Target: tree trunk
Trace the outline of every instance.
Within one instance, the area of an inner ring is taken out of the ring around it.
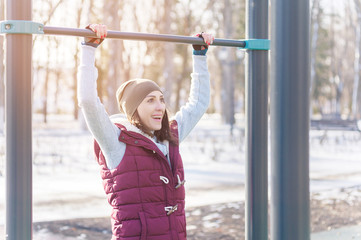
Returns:
[[[331,59],[330,57],[331,62],[330,66],[331,66],[331,74],[330,78],[331,82],[331,87],[333,88],[331,98],[331,112],[336,114],[340,114],[337,111],[337,101],[336,97],[337,93],[336,83],[337,79],[336,72],[336,63],[335,54],[336,48],[335,50],[336,45],[335,38],[335,13],[331,15],[330,32],[330,39]],[[331,3],[331,8],[333,13],[334,13],[334,6],[332,1]]]
[[[174,67],[174,55],[175,45],[172,43],[166,43],[166,42],[163,44],[164,48],[164,60],[163,75],[165,86],[165,90],[164,94],[165,100],[168,106],[171,110],[174,110],[174,104],[172,104],[171,99],[173,84],[175,80]],[[164,22],[163,20],[164,26],[164,33],[167,34],[171,34],[172,31],[171,28],[172,21],[171,16],[173,9],[173,0],[164,0],[164,17],[163,15]]]
[[[124,50],[123,41],[108,41],[109,49],[109,67],[107,75],[107,101],[105,105],[109,114],[114,114],[119,112],[116,100],[116,91],[120,85],[122,83],[126,80],[124,76],[125,76],[123,56],[122,57]],[[104,2],[104,22],[108,27],[108,29],[117,30],[121,30],[120,24],[121,22],[121,12],[123,8],[122,6],[123,2],[119,1],[114,2],[110,1]]]
[[[189,60],[189,53],[186,48],[182,53],[182,71],[178,78],[176,80],[176,94],[175,105],[174,110],[176,111],[180,108],[181,100],[181,96],[183,87],[182,87],[184,79],[189,79],[189,72],[190,72],[187,66],[188,66]]]
[[[5,98],[4,73],[4,64],[2,60],[0,63],[0,132],[1,134],[4,130],[5,114],[5,101],[4,96]],[[0,20],[3,20],[4,18],[4,1],[2,0],[0,2]],[[4,59],[4,51],[3,47],[1,47],[0,50],[0,59]],[[0,46],[4,46],[3,45],[4,43],[4,37],[1,37],[0,40]]]
[[[361,71],[360,67],[361,65],[361,57],[360,59],[361,51],[361,5],[360,0],[355,0],[355,7],[357,15],[357,23],[359,23],[355,25],[355,30],[356,38],[355,43],[355,47],[354,74],[354,80],[352,98],[352,114],[353,118],[357,118],[359,117],[358,104],[358,94],[360,77]]]
[[[311,59],[311,72],[310,87],[310,91],[311,99],[313,99],[312,94],[313,94],[315,78],[316,76],[316,63],[318,34],[321,19],[320,8],[320,0],[314,0],[313,3],[311,13],[311,29],[312,33],[311,40],[311,55],[310,53]],[[310,107],[310,116],[312,116],[312,107]],[[312,100],[311,103],[312,105]]]
[[[189,91],[185,91],[184,83],[185,81],[189,83],[191,68],[190,69],[191,64],[189,64],[192,59],[189,53],[193,48],[188,45],[180,45],[180,55],[182,59],[181,69],[181,73],[176,78],[176,85],[175,94],[176,94],[174,107],[174,111],[178,111],[183,103],[182,94]],[[185,15],[177,16],[176,22],[180,23],[178,26],[178,31],[181,35],[185,35],[190,33],[190,32],[194,31],[194,27],[192,24],[192,17],[193,13],[191,9],[184,9],[185,11],[181,12]],[[189,84],[186,85],[189,86]]]
[[[234,85],[235,63],[235,56],[233,48],[225,48],[221,51],[223,51],[225,56],[220,60],[223,62],[222,67],[222,88],[221,92],[222,110],[222,118],[223,122],[231,125],[231,128],[235,122],[234,113],[235,115],[234,106]],[[224,28],[224,38],[232,38],[233,27],[232,14],[232,6],[229,0],[225,0],[224,5],[223,14],[224,20],[223,24]]]
[[[61,90],[61,82],[62,70],[58,68],[57,68],[52,71],[54,71],[55,79],[55,86],[54,101],[54,105],[56,108],[56,113],[58,114],[60,113],[59,104],[59,97],[61,100],[61,96],[59,96],[61,93],[60,88]],[[61,53],[62,49],[60,49],[60,42],[58,38],[56,38],[54,39],[56,52],[57,55]],[[62,63],[61,61],[58,57],[56,60],[56,65],[61,67]]]
[[[50,74],[50,69],[49,65],[50,61],[50,51],[47,51],[47,61],[45,71],[45,76],[43,88],[43,96],[42,100],[43,104],[43,122],[46,123],[47,123],[48,107],[48,89]],[[49,43],[49,45],[48,48],[50,45]]]
[[[76,121],[77,120],[79,115],[79,111],[77,97],[77,87],[78,89],[77,80],[77,75],[79,64],[79,57],[78,59],[79,53],[79,46],[77,45],[75,49],[75,52],[73,57],[74,61],[73,78],[73,117]],[[84,0],[82,0],[78,8],[77,15],[77,28],[80,28],[81,17],[84,4]]]
[[[221,92],[222,106],[222,118],[223,122],[231,125],[232,127],[235,122],[235,116],[234,118],[235,113],[234,92],[234,86],[235,88],[234,82],[235,66],[234,68],[235,62],[233,61],[234,57],[234,50],[233,52],[231,48],[225,48],[225,54],[228,58],[224,61],[222,61],[222,88]]]

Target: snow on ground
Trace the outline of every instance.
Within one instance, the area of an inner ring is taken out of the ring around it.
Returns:
[[[358,187],[356,186],[361,186],[361,132],[343,131],[311,131],[310,136],[310,174],[311,182],[310,187],[311,191],[333,191],[336,189]]]
[[[68,117],[56,116],[49,119],[49,124],[45,126],[36,118],[34,119],[33,142],[33,218],[35,222],[75,218],[84,218],[109,216],[110,210],[100,181],[99,168],[94,158],[92,150],[92,136],[85,130],[80,130],[79,125]],[[233,130],[233,135],[230,134],[230,127],[221,123],[218,115],[209,115],[204,117],[187,139],[181,145],[181,153],[183,158],[186,176],[187,206],[192,207],[225,202],[229,203],[244,200],[245,167],[244,130],[242,118],[237,119],[238,124]],[[361,136],[360,132],[324,131],[310,131],[310,163],[311,191],[318,193],[318,198],[326,198],[331,195],[341,197],[340,192],[361,185]],[[5,141],[4,136],[0,132],[0,226],[5,223],[5,184],[4,173],[5,163],[4,150]],[[206,218],[205,222],[213,222]]]

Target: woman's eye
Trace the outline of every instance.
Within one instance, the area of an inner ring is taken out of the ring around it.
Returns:
[[[148,99],[147,103],[148,102],[149,103],[153,102],[153,99],[152,98]]]
[[[159,100],[163,103],[165,103],[165,99],[163,98],[162,98]]]

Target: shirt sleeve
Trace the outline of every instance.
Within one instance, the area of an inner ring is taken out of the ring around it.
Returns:
[[[126,146],[124,143],[118,141],[118,137],[120,134],[120,130],[110,119],[106,111],[97,94],[97,82],[98,72],[95,66],[95,52],[96,48],[87,45],[83,45],[81,50],[81,63],[78,70],[78,90],[77,94],[78,102],[86,121],[88,128],[98,143],[105,157],[107,166],[110,170],[116,168],[119,164],[124,155]]]
[[[195,126],[204,114],[209,106],[210,98],[210,76],[208,71],[207,60],[207,56],[197,55],[193,55],[193,72],[191,75],[191,83],[190,94],[187,103],[178,111],[174,117],[178,124],[179,140],[180,142],[184,140]]]

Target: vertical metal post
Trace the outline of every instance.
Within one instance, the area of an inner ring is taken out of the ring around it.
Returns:
[[[246,155],[246,225],[245,229],[246,235],[246,240],[268,240],[268,165],[267,161],[268,131],[268,51],[261,50],[253,51],[247,51],[246,72],[246,145],[247,150]],[[268,0],[248,0],[246,8],[246,39],[268,39]]]
[[[6,126],[5,130],[6,142],[6,210],[5,239],[10,240],[24,240],[32,239],[32,107],[31,102],[32,82],[31,77],[32,39],[32,35],[28,34],[6,34],[6,64],[5,68],[6,76],[5,100],[6,114],[5,122]],[[6,19],[11,20],[31,20],[31,13],[32,7],[31,0],[6,0]]]
[[[272,0],[271,63],[271,151],[272,155],[271,166],[271,185],[272,189],[271,200],[271,239],[278,240],[305,240],[310,239],[310,214],[309,191],[309,81],[310,77],[309,56],[309,1],[301,0]]]

